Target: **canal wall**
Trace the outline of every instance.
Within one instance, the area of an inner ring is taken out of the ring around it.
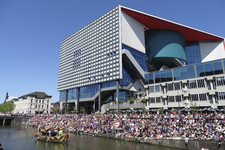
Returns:
[[[216,149],[220,150],[225,150],[225,141],[222,141],[220,148],[218,149],[218,140],[189,140],[188,143],[188,147],[186,148],[184,139],[183,138],[173,139],[163,139],[160,143],[158,139],[141,139],[141,140],[137,138],[133,137],[132,136],[129,140],[124,138],[125,137],[117,137],[114,135],[109,135],[105,134],[99,135],[101,134],[96,134],[97,137],[101,137],[110,138],[118,140],[124,140],[134,142],[139,142],[148,144],[159,145],[170,147],[179,148],[195,150],[204,150],[204,148],[207,149],[212,150]]]
[[[28,117],[13,117],[15,118],[11,121],[11,125],[22,125],[26,123],[30,118]]]

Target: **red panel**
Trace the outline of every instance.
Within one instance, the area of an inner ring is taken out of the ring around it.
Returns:
[[[222,38],[212,35],[196,30],[190,28],[177,24],[170,22],[157,18],[150,16],[148,16],[144,14],[130,10],[125,8],[121,8],[122,11],[136,20],[145,26],[150,30],[157,29],[168,29],[177,31],[183,34],[185,38],[185,41],[193,41],[210,40],[223,40]]]
[[[224,48],[225,51],[225,40],[223,40]]]

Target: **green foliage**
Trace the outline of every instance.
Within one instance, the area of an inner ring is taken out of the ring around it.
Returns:
[[[70,108],[68,105],[66,108],[66,112],[68,113]]]
[[[197,112],[198,106],[197,108],[197,103],[195,101],[194,105],[192,101],[190,98],[191,103],[192,113],[196,114]]]
[[[176,109],[171,110],[174,111],[172,112],[178,114],[178,110]]]
[[[147,101],[144,97],[141,101],[142,103],[146,103]]]
[[[134,103],[134,99],[130,99],[130,101],[129,101],[131,104]]]
[[[51,107],[51,111],[56,114],[57,114],[58,110],[58,106],[56,105],[54,105],[52,109]]]
[[[12,101],[7,102],[2,104],[0,104],[0,112],[4,112],[3,113],[7,112],[11,112],[15,107],[14,102]]]
[[[86,111],[84,107],[80,107],[80,112],[84,114]]]
[[[145,114],[146,113],[144,105],[142,108],[143,114]]]
[[[119,107],[118,109],[118,113],[121,114],[122,112],[121,108]]]
[[[123,103],[125,101],[119,101],[119,103]]]
[[[159,114],[164,114],[164,109],[162,108],[159,109]]]

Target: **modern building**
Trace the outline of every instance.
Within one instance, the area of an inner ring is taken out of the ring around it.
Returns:
[[[79,112],[80,105],[85,108],[89,114],[93,110],[99,110],[104,102],[111,101],[126,101],[132,99],[139,100],[143,98],[147,99],[147,103],[144,107],[148,109],[155,108],[164,108],[164,109],[189,107],[192,105],[203,107],[212,107],[217,108],[225,106],[225,81],[224,77],[225,69],[225,47],[224,38],[219,36],[196,29],[148,14],[133,9],[118,5],[65,39],[61,42],[58,79],[59,102],[70,103],[76,105]],[[118,103],[114,106],[108,105],[108,109],[118,109]],[[132,105],[133,108],[139,108],[143,106],[137,103]],[[124,109],[131,107],[127,105],[121,106]]]
[[[50,96],[43,92],[34,92],[22,96],[17,99],[14,99],[15,108],[14,108],[13,112],[14,114],[18,113],[29,114],[46,113],[50,113],[51,103],[51,97],[53,96]]]

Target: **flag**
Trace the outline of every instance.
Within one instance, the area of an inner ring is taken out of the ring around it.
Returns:
[[[60,110],[62,110],[62,101],[60,104]]]
[[[77,110],[77,102],[75,100],[75,110]]]

